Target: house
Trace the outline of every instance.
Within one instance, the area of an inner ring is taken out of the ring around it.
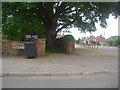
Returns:
[[[96,41],[96,38],[93,36],[91,36],[87,38],[88,43],[89,45],[91,41]]]
[[[106,43],[107,40],[101,35],[97,37],[96,38],[96,42],[98,42],[103,46],[107,45],[107,41]]]
[[[115,40],[118,39],[118,36],[112,36],[108,38],[107,41]]]
[[[95,41],[97,39],[93,36],[90,36],[89,41]]]
[[[58,34],[57,33],[56,39],[63,37],[64,37],[64,35]]]
[[[86,37],[82,37],[81,41],[79,42],[82,44],[86,44],[87,40],[87,38]]]
[[[106,41],[108,41],[101,35],[96,37],[94,36],[87,37],[87,40],[85,41],[89,42],[86,44],[90,44],[91,42],[92,41],[99,42],[99,44],[104,45],[106,45]]]
[[[96,42],[105,42],[107,40],[101,35],[97,37],[96,38]]]

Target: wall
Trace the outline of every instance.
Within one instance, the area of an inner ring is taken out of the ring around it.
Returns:
[[[19,45],[23,45],[23,42],[18,41],[14,41],[6,39],[3,39],[2,42],[2,55],[17,55],[18,53],[17,46]]]
[[[5,39],[1,41],[3,42],[2,45],[2,53],[3,57],[5,55],[19,55],[20,54],[21,55],[21,53],[19,53],[19,52],[17,48],[20,44],[21,45],[24,46],[24,42],[18,41],[14,41]],[[38,39],[37,41],[36,39],[37,47],[37,56],[40,57],[38,56],[43,56],[45,53],[45,39]],[[21,51],[24,53],[24,50]]]

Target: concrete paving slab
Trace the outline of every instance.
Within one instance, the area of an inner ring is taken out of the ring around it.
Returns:
[[[2,72],[4,76],[20,76],[24,75],[28,76],[32,75],[30,76],[57,76],[78,75],[78,73],[83,73],[85,76],[85,73],[89,73],[104,72],[118,72],[118,53],[116,52],[104,50],[103,49],[101,50],[86,48],[76,48],[75,53],[74,55],[55,54],[53,54],[43,57],[32,59],[25,59],[24,57],[20,56],[7,56],[2,58]]]

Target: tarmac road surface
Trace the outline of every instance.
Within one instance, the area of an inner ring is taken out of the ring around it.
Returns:
[[[118,77],[117,73],[112,73],[114,74],[107,74],[95,75],[91,75],[76,77],[45,77],[47,78],[43,77],[3,77],[3,78],[2,82],[3,88],[117,88],[118,86]]]
[[[69,57],[66,55],[60,55],[50,56],[42,58],[36,58],[36,60],[27,60],[22,57],[4,57],[2,62],[3,66],[2,68],[3,72],[21,72],[19,73],[28,72],[46,72],[53,73],[62,72],[73,73],[73,71],[76,72],[96,72],[107,70],[115,73],[109,74],[111,73],[104,74],[90,75],[81,76],[77,77],[36,77],[38,76],[30,77],[3,77],[2,79],[3,81],[2,82],[3,88],[117,88],[118,86],[118,74],[116,73],[118,70],[118,52],[115,51],[118,50],[114,48],[112,49],[107,49],[106,47],[107,50],[100,48],[102,49],[91,49],[79,48],[81,49],[76,49],[76,53],[79,55],[70,55]]]
[[[99,49],[104,50],[115,52],[119,52],[117,51],[120,50],[120,48],[116,47],[103,46],[99,46]]]

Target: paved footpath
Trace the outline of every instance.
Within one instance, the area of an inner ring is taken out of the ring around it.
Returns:
[[[75,53],[74,55],[55,54],[51,54],[44,57],[40,57],[35,59],[26,59],[22,56],[4,56],[2,59],[2,73],[4,77],[12,76],[16,77],[14,76],[64,76],[81,75],[92,74],[109,73],[113,73],[118,71],[118,53],[116,52],[100,50],[87,48],[76,48]]]

